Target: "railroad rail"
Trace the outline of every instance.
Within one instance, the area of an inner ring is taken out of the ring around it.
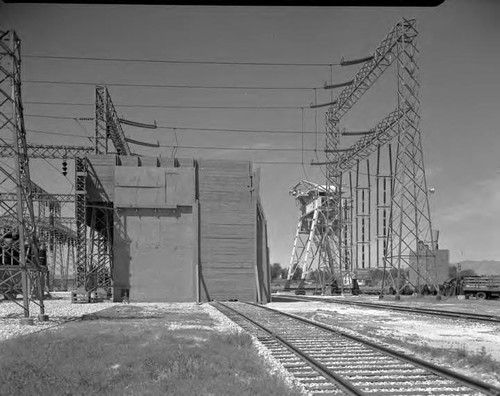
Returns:
[[[280,294],[280,298],[288,299],[298,301],[317,301],[332,304],[340,304],[357,306],[375,309],[382,309],[386,310],[399,311],[428,315],[458,319],[462,319],[492,323],[500,323],[500,316],[481,314],[477,314],[465,312],[456,312],[444,310],[419,308],[415,307],[399,306],[356,301],[320,298],[316,298],[312,296],[303,297],[285,296]]]
[[[232,302],[227,303],[213,302],[216,308],[259,340],[271,353],[296,379],[312,395],[409,395],[413,396],[426,395],[500,395],[500,389],[493,386],[391,349],[298,316],[281,312],[254,303]]]

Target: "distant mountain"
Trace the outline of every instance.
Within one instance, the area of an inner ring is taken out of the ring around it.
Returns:
[[[487,260],[477,261],[468,260],[466,261],[462,261],[460,262],[462,270],[471,269],[475,271],[477,275],[500,275],[500,261]],[[450,263],[450,265],[457,266],[457,263]]]

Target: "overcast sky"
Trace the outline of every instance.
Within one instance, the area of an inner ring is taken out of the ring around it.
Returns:
[[[500,259],[500,1],[447,1],[437,8],[179,7],[179,6],[0,4],[1,29],[15,29],[22,41],[26,129],[56,133],[61,135],[28,132],[29,143],[89,145],[94,122],[32,116],[93,117],[94,86],[30,83],[34,80],[107,83],[118,112],[124,118],[148,123],[155,121],[161,127],[304,131],[304,134],[218,132],[176,129],[178,145],[232,148],[284,148],[296,151],[198,149],[178,148],[177,157],[246,159],[258,162],[295,162],[296,164],[254,164],[262,169],[261,194],[269,226],[271,261],[288,265],[299,211],[287,190],[303,178],[324,184],[324,177],[319,169],[308,165],[324,145],[325,109],[313,110],[308,107],[315,99],[315,88],[321,88],[333,76],[333,82],[347,81],[360,67],[171,64],[38,59],[28,55],[184,60],[217,62],[338,63],[343,56],[346,60],[369,55],[400,17],[416,18],[419,34],[422,130],[428,185],[437,191],[430,197],[434,227],[441,231],[440,248],[450,249],[452,262],[469,259]],[[346,127],[354,130],[370,128],[394,108],[394,75],[380,80],[346,119]],[[70,192],[72,188],[72,163],[67,180],[44,161],[32,160],[34,180],[52,192]],[[171,128],[153,131],[124,126],[127,137],[169,146],[177,142]],[[234,90],[113,86],[112,83],[164,85],[261,86],[306,89]],[[138,154],[170,156],[173,149],[131,146]],[[124,107],[124,105],[219,106],[218,109]],[[330,100],[329,92],[316,89],[316,100],[320,103]],[[66,102],[74,105],[34,104],[29,102]],[[231,106],[263,107],[258,109],[228,109]],[[59,170],[61,160],[50,161]]]

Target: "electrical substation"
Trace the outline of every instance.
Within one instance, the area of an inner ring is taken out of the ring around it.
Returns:
[[[156,127],[120,118],[105,84],[95,86],[95,109],[93,146],[32,145],[27,141],[23,118],[20,70],[20,40],[14,31],[1,31],[1,75],[2,157],[13,160],[13,167],[0,166],[3,176],[1,197],[2,261],[0,268],[0,292],[8,299],[22,293],[25,316],[29,317],[29,302],[35,303],[44,317],[44,293],[57,282],[74,291],[74,300],[81,302],[99,294],[115,301],[203,301],[236,299],[266,303],[270,301],[269,247],[266,218],[259,191],[260,171],[249,161],[135,155],[129,144],[157,147],[153,144],[126,138],[121,124],[145,128]],[[391,287],[398,296],[408,284],[418,291],[424,286],[439,289],[448,269],[448,252],[438,249],[437,234],[432,227],[421,137],[416,20],[404,19],[397,23],[368,57],[355,60],[342,60],[341,66],[361,65],[350,81],[327,84],[323,89],[340,91],[336,99],[324,104],[313,103],[312,108],[326,107],[326,138],[323,158],[310,164],[325,169],[325,180],[302,180],[289,191],[300,207],[299,217],[290,263],[288,278],[300,267],[303,279],[312,269],[318,272],[317,282],[322,293],[335,281],[342,291],[350,289],[354,279],[363,279],[372,268],[385,272],[381,296]],[[343,117],[376,82],[383,73],[396,80],[395,109],[367,131],[347,130],[342,124]],[[53,194],[34,183],[30,176],[30,158],[59,159],[63,161],[63,173],[67,173],[67,161],[75,161],[75,193]],[[74,205],[74,216],[67,216],[62,208],[69,204]],[[74,273],[74,283],[69,278],[69,273]]]

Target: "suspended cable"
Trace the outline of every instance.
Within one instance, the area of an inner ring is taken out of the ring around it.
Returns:
[[[314,134],[314,131],[297,131],[275,130],[261,130],[249,129],[227,128],[209,128],[193,127],[167,126],[157,125],[157,129],[173,129],[189,131],[199,131],[222,132],[247,133],[256,133],[279,134],[300,134],[304,133],[309,134]],[[47,118],[60,119],[75,120],[75,117],[65,116],[45,115],[25,114],[25,116],[30,117],[36,117]],[[94,119],[91,117],[78,117],[77,120],[90,121]]]
[[[303,63],[297,62],[293,63],[277,62],[246,62],[224,61],[208,61],[196,60],[192,61],[188,60],[159,59],[141,58],[122,58],[100,57],[67,56],[43,55],[38,55],[33,54],[29,55],[23,55],[23,57],[28,58],[68,60],[84,60],[95,61],[118,62],[129,62],[152,63],[186,64],[224,65],[239,66],[269,66],[292,67],[324,67],[336,65],[340,65],[340,63]]]
[[[43,80],[24,80],[23,83],[42,84],[74,85],[79,85],[90,86],[101,85],[123,87],[133,87],[156,88],[168,88],[191,89],[216,89],[239,90],[311,90],[315,87],[269,87],[247,86],[219,86],[197,85],[189,85],[159,84],[119,83],[87,82],[67,81]]]
[[[305,169],[304,162],[304,109],[301,109],[301,121],[302,137],[301,164],[304,175],[306,179],[310,179],[309,178]]]
[[[298,110],[302,107],[298,106],[212,106],[168,105],[140,104],[122,104],[114,103],[115,107],[132,108],[156,108],[179,109],[203,109],[242,110],[250,109],[253,110],[283,109]],[[51,102],[29,101],[25,101],[24,104],[51,105],[78,106],[86,106],[93,107],[96,105],[93,103],[86,103],[64,102]]]
[[[77,138],[89,139],[89,137],[85,136],[69,134],[56,132],[51,132],[39,130],[29,129],[25,130],[28,132],[35,133],[46,134],[60,136],[65,136]]]
[[[218,150],[241,151],[292,151],[296,152],[302,150],[299,148],[267,148],[269,147],[263,148],[241,147],[231,147],[209,146],[192,146],[160,145],[157,147],[170,148],[175,147],[185,149],[197,149]],[[311,152],[315,150],[310,149],[304,149],[304,151],[308,151]]]

